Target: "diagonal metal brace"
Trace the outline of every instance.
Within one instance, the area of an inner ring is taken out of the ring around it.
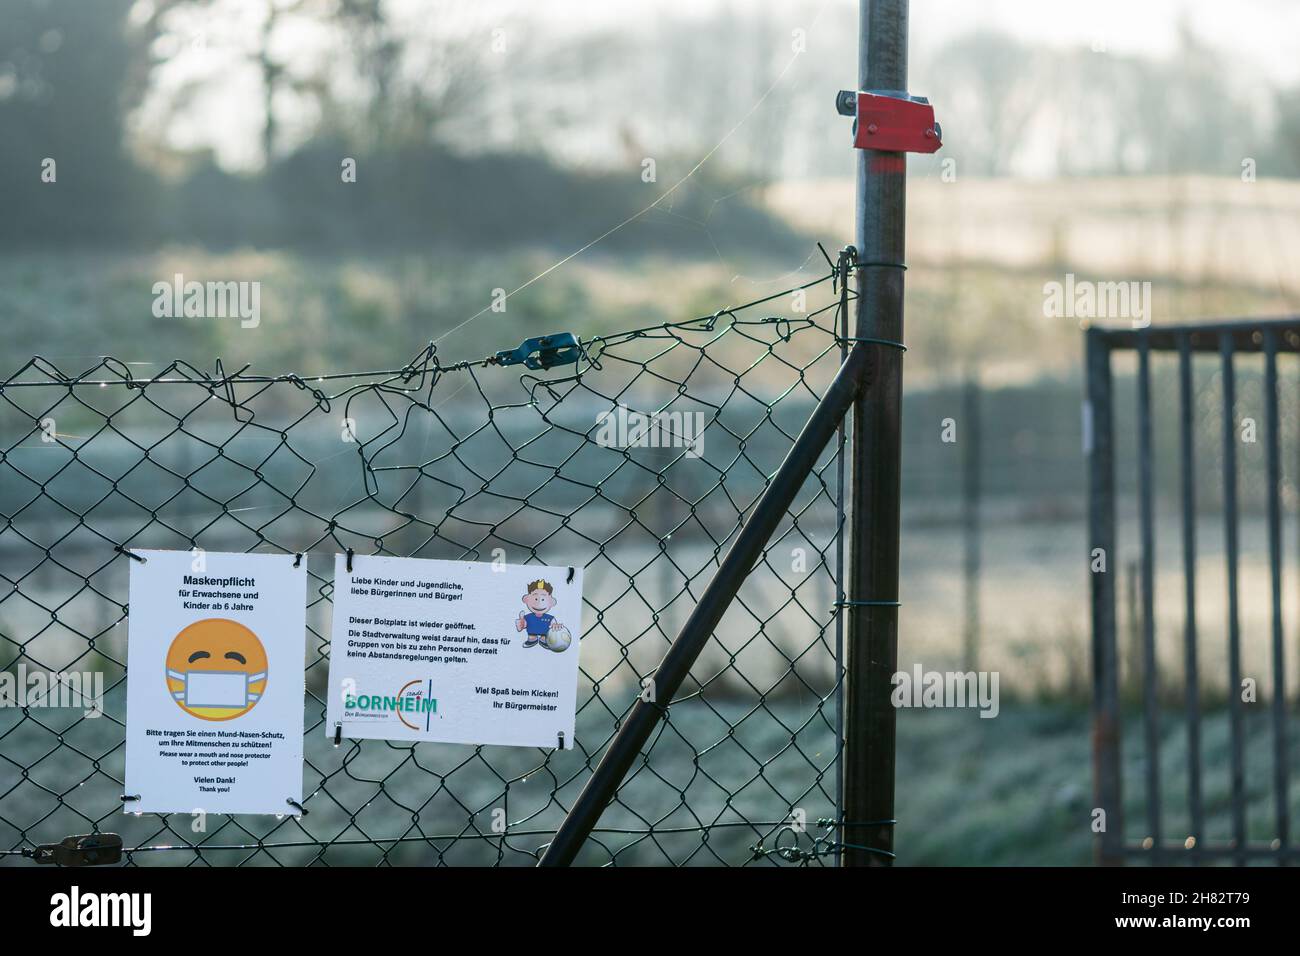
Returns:
[[[637,697],[598,764],[539,860],[539,867],[570,866],[616,793],[688,674],[775,531],[845,415],[861,392],[869,364],[877,353],[872,344],[860,340],[853,345],[835,377],[733,541],[729,550],[654,673],[651,698]]]
[[[565,332],[527,339],[516,349],[498,351],[494,357],[488,360],[491,364],[504,365],[524,364],[530,370],[542,370],[561,365],[577,363],[581,354],[581,349],[577,338],[571,333]]]

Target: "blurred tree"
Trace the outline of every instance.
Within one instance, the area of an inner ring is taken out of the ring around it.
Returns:
[[[971,174],[1008,175],[1017,148],[1024,145],[1023,131],[1041,105],[1044,87],[1039,78],[1036,53],[1016,38],[1000,33],[979,31],[955,38],[936,55],[943,68],[934,73],[940,85],[929,92],[932,100],[940,104],[946,142],[952,143],[948,153],[957,155],[964,171]]]
[[[1277,173],[1285,175],[1300,175],[1300,85],[1287,90],[1280,91],[1276,96],[1275,107],[1277,119],[1274,153],[1276,157]]]
[[[0,0],[0,131],[0,180],[4,185],[0,236],[8,240],[56,237],[77,241],[130,233],[150,220],[141,180],[122,145],[126,104],[122,98],[132,52],[125,23],[132,0],[99,0],[92,4],[70,0]]]
[[[1211,172],[1227,175],[1237,175],[1241,158],[1255,153],[1259,139],[1253,100],[1255,90],[1237,88],[1233,81],[1233,72],[1214,49],[1196,35],[1185,18],[1180,22],[1178,50],[1155,78],[1160,96],[1149,101],[1151,112],[1143,117],[1145,123],[1166,133],[1150,170],[1157,172]]]
[[[251,66],[256,74],[260,99],[260,156],[263,166],[271,164],[281,147],[281,119],[287,108],[279,102],[286,91],[316,99],[320,92],[314,78],[290,67],[294,46],[285,37],[304,19],[328,20],[337,13],[344,0],[262,0],[257,8],[230,0],[142,0],[133,13],[142,54],[134,81],[141,89],[140,102],[145,91],[156,82],[158,68],[175,63],[183,51],[196,45],[228,54],[212,60],[205,71],[197,71],[172,89],[166,102],[160,106],[164,124],[192,108],[204,92],[232,82],[232,67]],[[252,10],[252,30],[239,30],[240,18]],[[226,23],[236,24],[234,28],[220,29]]]

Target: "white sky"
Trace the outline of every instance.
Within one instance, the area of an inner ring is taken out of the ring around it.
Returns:
[[[988,24],[1038,43],[1075,46],[1101,33],[1110,51],[1166,57],[1175,49],[1179,23],[1185,19],[1196,36],[1242,66],[1257,69],[1273,82],[1290,85],[1300,80],[1300,3],[1295,0],[1068,0],[979,0],[973,3],[960,0],[913,0],[912,11],[914,42],[933,37],[936,41],[977,24]]]
[[[1076,48],[1102,42],[1109,52],[1165,58],[1176,49],[1180,25],[1186,24],[1197,38],[1219,52],[1234,69],[1233,86],[1259,81],[1264,98],[1272,95],[1266,87],[1300,85],[1300,0],[911,0],[912,61],[930,60],[931,53],[956,36],[981,29],[1011,33],[1033,44]],[[740,15],[747,9],[790,10],[779,0],[578,0],[492,0],[388,0],[399,20],[424,26],[468,27],[485,34],[493,22],[516,24],[531,19],[543,24],[537,33],[614,29],[627,37],[650,36],[652,27],[666,16],[706,15],[725,7]],[[165,67],[163,83],[169,85],[216,68],[226,77],[217,89],[209,89],[195,109],[172,119],[168,137],[174,146],[214,146],[220,163],[230,168],[255,168],[260,160],[257,74],[231,69],[229,60],[199,46],[184,52]],[[214,29],[219,32],[256,35],[261,3],[233,2]],[[857,0],[821,0],[818,29],[855,29]],[[317,37],[288,37],[297,54],[310,56]],[[844,64],[844,85],[851,85],[855,64]],[[927,62],[931,71],[942,65]]]
[[[1032,42],[1064,46],[1090,45],[1097,35],[1104,37],[1109,50],[1166,57],[1175,47],[1179,22],[1185,18],[1197,36],[1222,51],[1262,70],[1269,79],[1290,84],[1300,81],[1300,0],[912,0],[910,7],[911,44],[914,54],[923,53],[955,36],[981,27],[1011,33]],[[730,7],[738,12],[748,7],[779,7],[779,0],[659,0],[649,4],[627,0],[548,0],[544,5],[513,0],[478,0],[480,9],[516,15],[530,12],[562,28],[614,24],[633,31],[638,22],[650,22],[665,8],[680,13]],[[858,0],[827,0],[826,16],[843,19],[846,26],[852,24]]]

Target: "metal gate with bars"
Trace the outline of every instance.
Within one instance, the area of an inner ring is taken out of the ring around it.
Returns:
[[[130,863],[299,865],[317,863],[534,864],[736,536],[848,354],[846,268],[844,261],[802,287],[691,321],[598,336],[568,350],[538,340],[478,362],[442,363],[433,344],[398,370],[306,376],[204,371],[180,362],[148,372],[108,357],[74,375],[36,358],[0,385],[0,671],[103,671],[107,688],[103,717],[31,705],[0,710],[0,862],[14,862],[73,833],[119,831]],[[841,416],[838,440],[822,443],[752,570],[578,860],[589,863],[833,863],[838,855],[842,694],[845,435]],[[214,818],[199,832],[189,815],[122,816],[127,564],[132,547],[304,553],[309,574],[304,816]],[[323,733],[334,551],[586,566],[587,570],[576,747],[563,751],[331,740]],[[667,423],[639,442],[635,418],[612,444],[600,438],[602,417],[657,414]]]
[[[1090,328],[1086,334],[1085,448],[1089,459],[1095,799],[1099,862],[1116,863],[1143,858],[1153,863],[1294,861],[1300,851],[1289,827],[1296,800],[1290,772],[1297,735],[1288,671],[1298,656],[1283,624],[1289,589],[1284,572],[1284,505],[1296,501],[1295,453],[1283,454],[1297,417],[1296,386],[1281,387],[1280,356],[1300,351],[1300,319],[1287,319],[1125,329]],[[1139,565],[1131,654],[1121,655],[1116,630],[1116,586],[1122,551],[1135,541]],[[1122,414],[1113,360],[1136,363],[1129,379],[1135,419]],[[1131,694],[1122,693],[1120,673],[1128,660]],[[1138,719],[1139,732],[1125,733],[1124,713]],[[1156,545],[1170,538],[1164,562]],[[1131,745],[1141,757],[1121,758]]]

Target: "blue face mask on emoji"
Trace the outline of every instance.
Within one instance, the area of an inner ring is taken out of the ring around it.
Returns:
[[[266,679],[267,673],[250,674],[242,671],[211,671],[189,670],[184,672],[168,669],[168,677],[183,682],[183,690],[172,692],[173,698],[184,703],[186,707],[246,710],[261,697],[260,693],[252,691],[252,686]]]

